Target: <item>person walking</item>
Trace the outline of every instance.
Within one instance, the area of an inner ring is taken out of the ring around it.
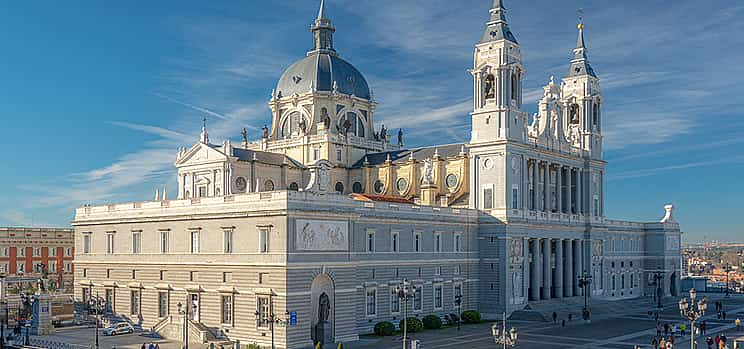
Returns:
[[[725,321],[726,319],[727,314],[724,310],[722,313],[723,320]]]
[[[553,322],[556,323],[557,321],[558,314],[555,312],[552,313]]]
[[[717,348],[718,346],[719,348],[719,345],[721,341],[720,337],[718,336],[720,335],[716,335],[714,338],[714,342]]]
[[[735,321],[736,330],[739,331],[740,329],[741,321],[738,317]]]
[[[146,343],[143,343],[141,347],[141,349],[147,349]]]
[[[662,337],[659,343],[659,347],[662,349],[665,349],[666,347],[666,342],[664,338],[665,337]]]
[[[714,343],[714,341],[709,335],[706,340],[706,341],[708,348],[709,349],[713,349],[712,347]]]
[[[658,349],[658,343],[659,345],[658,337],[653,337],[651,344],[652,344],[653,349]]]

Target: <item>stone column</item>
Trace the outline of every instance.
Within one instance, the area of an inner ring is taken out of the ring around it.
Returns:
[[[531,241],[532,261],[530,271],[530,298],[536,301],[540,299],[541,272],[540,263],[540,255],[539,240],[532,239]]]
[[[521,177],[520,181],[521,185],[520,192],[521,196],[520,201],[521,199],[521,208],[525,211],[529,209],[528,205],[529,201],[529,184],[528,161],[525,155],[522,155],[521,165],[522,169],[521,170]],[[523,214],[526,214],[524,211]]]
[[[567,205],[566,212],[569,214],[573,214],[572,207],[572,178],[573,170],[571,167],[567,167],[567,201],[566,199]]]
[[[565,251],[566,255],[564,259],[564,263],[565,267],[564,272],[564,295],[567,297],[573,297],[574,293],[574,282],[573,275],[574,277],[573,260],[573,251],[572,240],[564,240],[562,244],[565,244]]]
[[[581,290],[578,285],[578,278],[582,273],[582,255],[580,245],[580,240],[572,240],[573,250],[574,263],[574,267],[573,280],[572,280],[574,287],[574,295],[581,295]]]
[[[576,207],[577,214],[582,214],[583,212],[583,182],[584,184],[583,178],[582,171],[581,169],[577,169],[577,181],[576,185],[577,189],[576,200]]]
[[[544,208],[543,206],[544,211],[549,213],[551,211],[550,194],[550,164],[546,161],[543,168],[544,174],[543,172],[544,182],[543,186],[544,204]]]
[[[543,269],[543,280],[542,299],[551,299],[552,274],[551,259],[551,239],[544,239],[541,241],[542,247]]]
[[[559,239],[554,241],[556,245],[555,264],[556,270],[554,283],[555,285],[555,294],[556,298],[563,298],[563,294],[564,272],[563,268],[564,264],[563,257],[563,241]]]
[[[538,177],[539,167],[539,163],[536,159],[532,160],[533,164],[532,182],[533,186],[533,211],[540,211],[539,204],[539,192]]]
[[[556,168],[556,193],[557,211],[559,214],[563,212],[562,197],[562,166],[558,165]]]

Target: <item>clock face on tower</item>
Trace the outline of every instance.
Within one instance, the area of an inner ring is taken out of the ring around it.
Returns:
[[[235,181],[235,185],[237,190],[240,192],[245,192],[247,185],[246,179],[242,177],[238,177]]]

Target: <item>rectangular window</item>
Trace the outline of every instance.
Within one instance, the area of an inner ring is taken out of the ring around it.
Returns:
[[[25,257],[26,253],[26,248],[24,247],[20,247],[19,249],[18,247],[19,253],[19,255],[23,257]]]
[[[400,313],[400,304],[398,296],[394,285],[390,285],[390,310],[391,314],[395,314]]]
[[[336,157],[338,162],[342,161],[342,154],[341,150],[336,150]]]
[[[314,159],[314,160],[318,160],[320,156],[320,150],[318,149],[314,149],[313,153]]]
[[[137,254],[141,253],[141,234],[142,233],[136,232],[132,234],[132,252],[133,254]]]
[[[231,230],[227,230],[223,231],[223,252],[227,254],[232,253],[233,251],[233,231]]]
[[[436,284],[438,285],[434,285],[433,290],[434,296],[433,294],[434,302],[434,309],[442,309],[443,307],[443,302],[442,304],[443,296],[443,289],[441,284]]]
[[[9,247],[5,247],[4,249],[3,247],[3,255],[4,257],[8,257],[9,255]]]
[[[166,281],[167,279],[167,271],[165,270],[161,270],[160,273],[160,280],[162,281]]]
[[[132,270],[132,271],[131,275],[133,280],[136,280],[137,278],[137,270]]]
[[[460,234],[455,234],[454,237],[454,251],[457,252],[462,252],[462,248],[461,244],[462,240],[462,235]]]
[[[436,268],[435,266],[435,275],[439,276],[442,275],[442,268],[441,266],[437,266]]]
[[[263,284],[267,282],[268,282],[268,273],[258,273],[258,282],[259,284]]]
[[[24,269],[25,263],[18,263],[17,268],[17,272],[15,273],[19,274],[19,273],[21,274],[25,272]]]
[[[483,193],[483,208],[486,209],[492,209],[493,207],[493,189],[491,188],[484,188]]]
[[[111,274],[111,269],[106,269],[106,278],[109,278],[110,280]]]
[[[414,251],[417,252],[421,252],[421,242],[422,234],[417,232],[417,233],[414,234]]]
[[[375,233],[373,232],[368,232],[367,235],[367,241],[366,248],[366,252],[371,253],[375,251]]]
[[[57,273],[57,266],[56,262],[50,260],[48,268],[49,273]]]
[[[163,253],[168,253],[169,251],[169,232],[167,231],[161,231],[160,234],[160,252]]]
[[[50,249],[50,256],[55,256],[56,258],[57,254],[57,247],[53,247],[51,248]]]
[[[221,313],[221,323],[224,324],[232,325],[233,321],[233,295],[223,295],[221,298],[221,306],[222,304]]]
[[[513,187],[515,188],[512,188],[512,209],[518,209],[519,207],[519,191],[517,187]]]
[[[399,233],[395,232],[394,231],[391,235],[391,248],[392,252],[399,252],[399,246],[398,248],[399,240]]]
[[[594,197],[594,214],[595,216],[599,216],[599,199],[596,197]]]
[[[377,290],[373,288],[366,290],[366,315],[369,316],[375,316],[376,314],[376,300]]]
[[[88,254],[90,253],[91,245],[91,234],[84,234],[83,237],[83,252],[84,254]]]
[[[268,327],[270,323],[270,311],[271,313],[269,298],[267,297],[257,297],[257,310],[258,314],[257,319],[257,327]]]
[[[65,270],[65,272],[69,273],[72,272],[72,267],[71,263],[68,262],[64,264]]]
[[[140,291],[138,290],[133,290],[131,291],[130,300],[130,314],[133,315],[139,315],[140,313]]]
[[[41,255],[41,248],[39,247],[35,247],[37,248],[34,248],[33,252],[33,256],[36,257],[40,257]]]
[[[112,233],[108,233],[107,236],[107,254],[113,254],[114,252],[114,234]]]
[[[114,294],[113,289],[106,288],[105,292],[106,312],[108,313],[112,313],[114,308]]]
[[[198,272],[194,271],[190,271],[189,276],[189,277],[190,282],[196,282],[198,278]]]
[[[207,197],[207,188],[203,186],[202,186],[198,188],[198,197],[200,198]]]
[[[441,252],[441,233],[436,233],[434,237],[435,252]]]
[[[232,273],[230,272],[223,272],[223,283],[232,282]]]
[[[422,311],[423,307],[423,285],[417,285],[415,290],[413,293],[413,307],[414,311]]]
[[[454,273],[457,275],[460,275],[461,273],[461,267],[460,265],[456,265]]]
[[[259,231],[259,252],[262,253],[268,253],[270,249],[269,240],[269,228],[261,228]]]
[[[72,256],[72,248],[68,247],[67,249],[66,247],[66,254],[64,254],[68,257]]]
[[[200,244],[200,232],[198,231],[191,231],[190,233],[191,239],[190,252],[193,254],[199,253],[200,249],[199,242]]]
[[[159,292],[158,295],[158,305],[159,303],[158,313],[160,318],[163,318],[169,315],[169,296],[168,292]]]

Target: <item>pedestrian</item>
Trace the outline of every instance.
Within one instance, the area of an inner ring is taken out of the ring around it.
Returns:
[[[658,337],[653,337],[651,344],[652,344],[653,349],[657,349],[658,347],[658,342],[659,344]]]
[[[719,335],[716,335],[714,338],[714,342],[716,346],[717,347],[718,347],[721,341]]]
[[[565,327],[566,325],[566,321],[564,318],[562,321],[562,327]]]
[[[717,319],[720,320],[721,320],[722,315],[721,311],[718,311],[717,314]]]
[[[674,335],[672,335],[674,334],[670,335],[668,342],[671,342],[669,343],[674,344]]]
[[[556,323],[557,321],[558,314],[555,312],[552,313],[553,322]]]
[[[160,349],[159,344],[160,343],[156,343],[155,345],[155,349]]]
[[[713,343],[714,345],[714,341],[709,335],[706,340],[707,346],[708,344],[708,349],[712,349]]]
[[[722,313],[723,320],[725,321],[726,319],[727,314],[724,310]]]
[[[741,321],[738,317],[735,321],[736,330],[739,331],[740,329]]]
[[[149,347],[148,345],[148,349],[155,349],[155,347],[154,343],[150,342]]]
[[[669,342],[667,342],[666,347],[666,349],[673,349],[673,343]]]
[[[146,344],[147,343],[143,343],[140,349],[147,349]]]
[[[571,321],[573,316],[572,312],[571,314],[570,312],[568,315],[568,320]]]
[[[662,337],[659,343],[659,347],[662,349],[665,349],[666,347],[666,342],[664,338],[665,337]]]

